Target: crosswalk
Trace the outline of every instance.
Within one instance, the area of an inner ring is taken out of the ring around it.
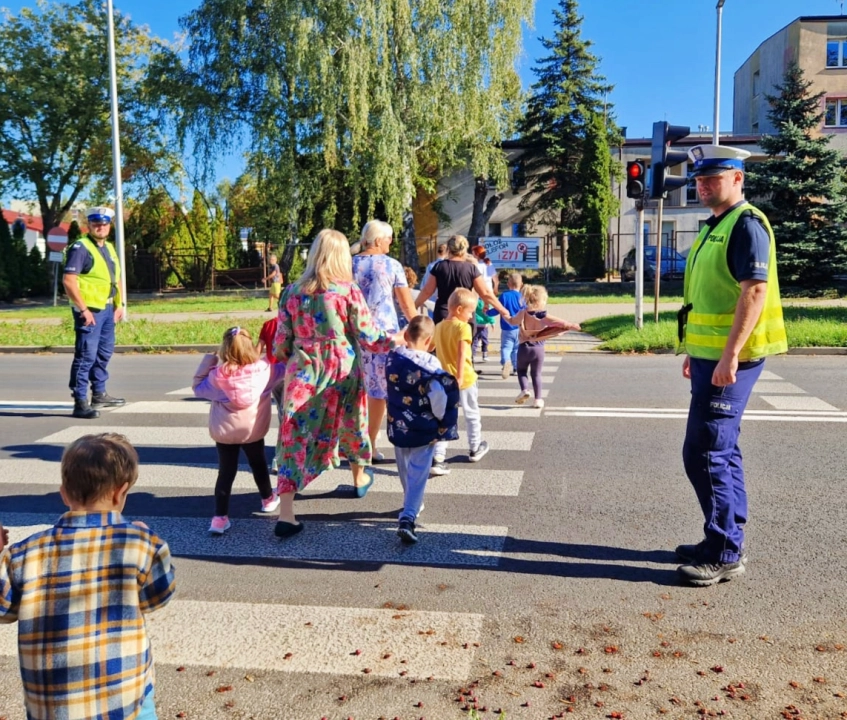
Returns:
[[[317,563],[359,565],[493,569],[501,562],[510,528],[482,514],[460,524],[439,519],[437,496],[475,505],[519,496],[542,411],[513,403],[518,391],[516,378],[501,379],[499,362],[480,363],[479,400],[483,418],[483,435],[493,450],[478,464],[468,463],[463,419],[460,423],[460,439],[448,451],[449,476],[430,478],[426,494],[433,499],[419,520],[421,543],[403,546],[396,536],[396,514],[360,512],[338,518],[312,511],[306,532],[280,543],[272,535],[275,518],[249,512],[232,516],[232,527],[223,538],[208,535],[216,468],[214,450],[206,426],[208,403],[194,399],[189,386],[167,391],[160,399],[137,401],[105,412],[97,423],[70,421],[67,426],[34,439],[29,456],[0,459],[0,485],[28,486],[33,499],[54,494],[60,483],[58,456],[62,447],[85,434],[108,430],[123,433],[137,447],[142,460],[134,507],[150,508],[149,514],[133,512],[132,494],[127,507],[133,519],[143,520],[170,544],[180,573],[180,557],[205,562]],[[168,608],[148,618],[157,663],[360,676],[366,664],[376,676],[465,680],[483,632],[484,616],[472,613],[233,602],[232,598],[176,598]],[[54,524],[57,514],[34,511],[39,506],[26,503],[2,512],[13,542]],[[356,501],[356,511],[366,511],[369,501],[402,505],[402,492],[394,464],[375,465],[375,482],[367,498]],[[341,497],[337,488],[352,485],[349,470],[343,468],[325,473],[298,496],[298,514],[324,496]],[[240,465],[233,494],[255,495],[255,511],[260,502],[248,467]],[[16,655],[16,627],[0,625],[0,656]],[[563,358],[550,356],[544,375],[548,393]],[[274,447],[277,435],[275,417],[265,443]],[[227,618],[226,622],[204,625],[196,620],[207,617]],[[351,657],[349,647],[366,648],[364,657]],[[276,617],[271,638],[265,618]]]

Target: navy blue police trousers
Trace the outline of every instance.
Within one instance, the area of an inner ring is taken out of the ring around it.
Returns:
[[[94,394],[105,394],[108,377],[107,365],[114,351],[115,339],[114,306],[109,303],[104,310],[92,311],[95,325],[85,326],[82,314],[73,308],[75,339],[74,359],[72,363],[69,386],[75,400],[87,400],[89,384]]]
[[[738,443],[741,420],[752,390],[764,366],[763,360],[739,364],[734,385],[715,387],[711,381],[717,361],[690,358],[691,384],[691,401],[683,450],[683,460],[686,473],[695,491],[704,516],[704,530],[710,562],[738,562],[742,550],[748,507],[742,458]]]

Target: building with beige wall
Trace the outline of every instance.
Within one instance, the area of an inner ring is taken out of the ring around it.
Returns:
[[[804,73],[805,79],[811,83],[810,92],[814,94],[824,93],[819,111],[824,115],[817,134],[832,136],[831,146],[847,153],[847,16],[806,16],[798,18],[761,43],[734,75],[733,134],[740,135],[773,134],[777,131],[768,118],[769,105],[765,96],[777,94],[776,87],[782,85],[785,71],[792,62],[796,62]]]
[[[473,213],[475,178],[470,168],[458,170],[441,180],[434,195],[419,194],[414,203],[413,210],[419,257],[423,264],[433,259],[438,240],[444,241],[452,234],[468,235]],[[555,233],[555,228],[527,222],[528,212],[520,209],[521,200],[527,193],[527,187],[521,176],[520,157],[524,152],[519,142],[506,142],[503,146],[509,168],[508,187],[499,189],[492,186],[489,196],[500,190],[503,196],[490,218],[485,233],[486,237],[533,237],[544,238]],[[552,246],[559,258],[559,247],[554,240]]]

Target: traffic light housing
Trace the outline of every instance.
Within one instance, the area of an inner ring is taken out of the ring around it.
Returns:
[[[690,128],[686,126],[674,126],[664,121],[654,122],[651,152],[651,162],[652,172],[649,196],[653,199],[664,197],[664,193],[674,190],[688,184],[688,176],[678,176],[668,173],[669,169],[687,161],[688,157],[687,152],[672,150],[668,147],[690,134]]]
[[[627,198],[638,199],[643,198],[646,186],[646,168],[644,160],[636,160],[627,162],[626,173],[627,178],[626,191]]]

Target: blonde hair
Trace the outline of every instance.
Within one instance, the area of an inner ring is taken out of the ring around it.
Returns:
[[[408,266],[403,267],[408,286],[412,288],[416,287],[418,283],[418,277],[416,272],[412,268]]]
[[[538,310],[546,307],[548,299],[548,293],[545,287],[540,285],[526,285],[523,290],[523,294],[526,304],[528,310]]]
[[[249,330],[236,326],[225,331],[218,353],[219,358],[222,364],[222,371],[226,374],[237,368],[257,362],[259,358],[258,350],[254,346]]]
[[[352,260],[349,243],[345,235],[335,230],[329,229],[323,229],[318,234],[313,242],[308,255],[306,268],[296,284],[299,292],[306,294],[312,294],[327,290],[333,282],[353,282],[352,265]]]
[[[393,229],[391,225],[385,222],[377,220],[371,220],[363,227],[360,239],[360,249],[365,250],[369,249],[375,245],[377,239],[389,237],[393,237]]]
[[[520,272],[513,272],[508,274],[508,282],[509,286],[515,289],[520,289],[523,285],[523,278]]]
[[[448,301],[448,310],[452,312],[460,307],[467,308],[476,309],[479,298],[475,291],[464,288],[458,288],[450,294]]]
[[[461,257],[465,255],[468,249],[468,242],[467,238],[461,235],[454,235],[449,238],[447,243],[449,256],[457,257]]]
[[[411,320],[405,331],[406,336],[409,341],[417,343],[422,340],[428,340],[434,336],[435,326],[433,321],[427,316],[418,315]]]

